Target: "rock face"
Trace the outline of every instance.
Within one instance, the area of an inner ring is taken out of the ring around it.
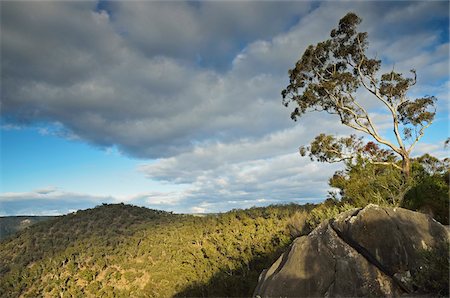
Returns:
[[[370,205],[362,209],[356,209],[340,214],[337,218],[323,223],[308,235],[297,238],[292,244],[289,250],[282,255],[272,266],[261,274],[254,296],[271,297],[381,296],[396,296],[411,293],[411,274],[420,270],[418,262],[421,251],[432,248],[448,240],[449,236],[446,228],[426,215],[400,208],[388,208]]]

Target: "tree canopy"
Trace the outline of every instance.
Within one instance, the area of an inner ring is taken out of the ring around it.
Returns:
[[[291,114],[291,119],[296,120],[306,113],[312,111],[324,112],[337,115],[342,124],[372,137],[375,141],[386,149],[381,150],[373,143],[363,144],[362,139],[352,136],[340,139],[333,136],[319,135],[309,146],[301,148],[300,152],[304,156],[308,151],[311,157],[323,162],[333,162],[351,159],[362,154],[374,163],[394,166],[402,171],[405,181],[410,177],[410,154],[414,147],[424,134],[425,130],[434,120],[436,99],[433,95],[416,98],[410,98],[407,94],[410,88],[416,84],[416,71],[411,69],[411,76],[407,77],[393,69],[389,72],[380,74],[381,60],[367,57],[368,44],[368,33],[356,31],[361,20],[355,13],[349,13],[340,20],[337,28],[332,30],[329,39],[307,47],[301,58],[289,72],[290,84],[282,91],[283,103],[286,107],[292,103],[295,107]],[[373,115],[365,108],[359,90],[364,90],[385,109],[392,119],[392,128],[395,141],[382,134],[373,121]],[[396,156],[402,159],[401,165],[396,161]]]

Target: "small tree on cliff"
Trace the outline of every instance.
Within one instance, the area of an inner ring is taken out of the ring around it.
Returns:
[[[321,133],[309,146],[300,148],[300,153],[304,155],[309,152],[310,157],[323,162],[335,162],[348,160],[363,156],[372,163],[395,167],[402,172],[405,183],[410,179],[410,153],[434,119],[436,97],[429,96],[413,99],[407,97],[407,92],[416,82],[416,71],[411,69],[411,77],[405,77],[400,73],[393,71],[378,75],[382,61],[365,56],[368,46],[367,33],[357,32],[357,25],[362,21],[355,13],[349,13],[339,21],[338,28],[332,30],[330,39],[308,47],[293,69],[289,70],[290,84],[282,91],[283,103],[286,107],[291,103],[295,103],[295,108],[291,114],[291,119],[296,120],[308,111],[319,111],[337,115],[342,124],[369,135],[385,149],[381,149],[373,143],[363,144],[361,139],[353,136],[338,139]],[[387,110],[392,119],[394,143],[380,133],[373,121],[372,116],[361,103],[359,89],[365,90],[371,97]],[[401,158],[401,164],[396,160],[395,155]]]

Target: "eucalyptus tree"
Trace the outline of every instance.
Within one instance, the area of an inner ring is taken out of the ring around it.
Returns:
[[[410,98],[407,94],[411,87],[416,84],[416,72],[413,68],[409,77],[393,70],[380,74],[381,60],[367,57],[368,44],[368,33],[356,31],[361,20],[355,13],[349,13],[341,19],[337,28],[332,30],[329,39],[307,47],[301,58],[289,72],[290,84],[282,91],[283,103],[286,107],[292,103],[295,107],[290,116],[294,121],[309,111],[324,112],[337,115],[342,124],[364,134],[371,136],[381,147],[375,146],[371,143],[364,144],[362,140],[354,135],[342,138],[321,134],[308,146],[300,147],[300,153],[323,162],[351,161],[358,157],[364,156],[371,163],[392,166],[401,171],[405,183],[409,180],[411,167],[410,156],[414,147],[424,134],[426,128],[430,126],[434,118],[436,98],[432,95],[418,98]],[[374,122],[372,110],[366,109],[361,96],[368,97],[376,102],[376,109],[383,107],[392,120],[392,139],[382,133]],[[396,158],[401,158],[401,164]]]

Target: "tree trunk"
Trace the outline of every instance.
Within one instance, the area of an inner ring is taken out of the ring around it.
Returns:
[[[405,153],[403,154],[402,155],[402,167],[403,181],[402,186],[400,186],[398,194],[394,200],[394,205],[399,206],[401,206],[403,202],[404,197],[410,188],[411,187],[410,174],[410,167],[411,167],[409,154]]]
[[[404,178],[405,181],[403,182],[407,183],[409,181],[410,177],[410,159],[409,155],[405,154],[403,155],[402,156],[402,171]]]

